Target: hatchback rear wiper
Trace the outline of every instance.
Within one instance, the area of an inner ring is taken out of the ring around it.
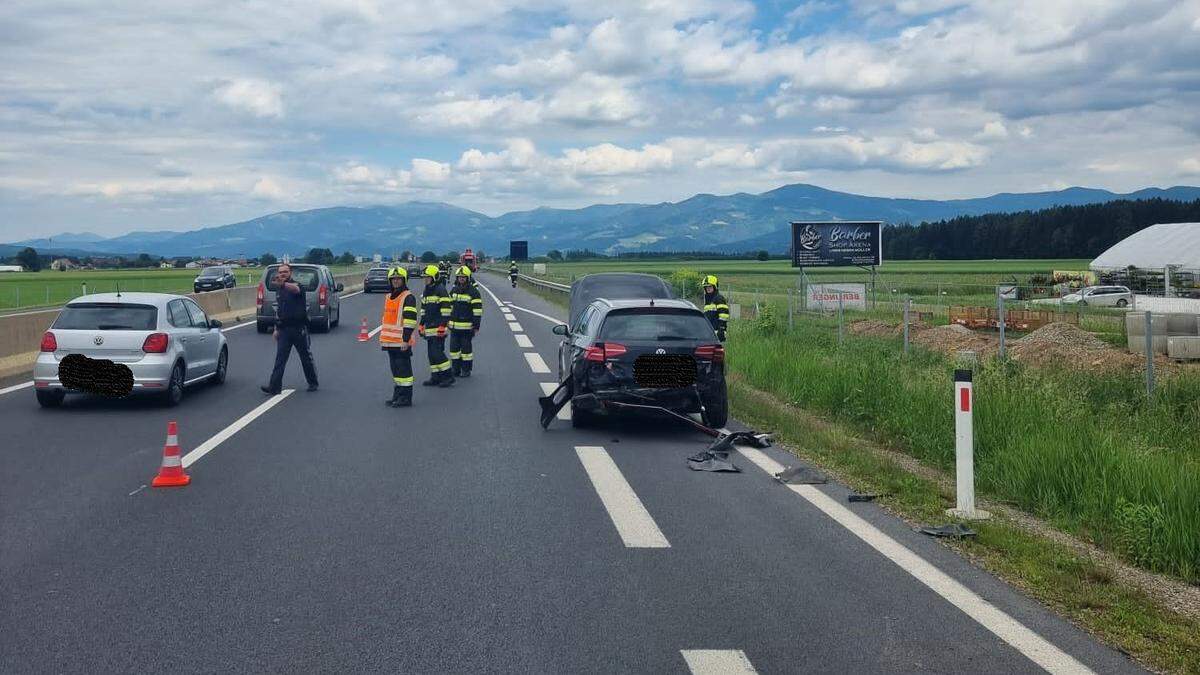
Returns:
[[[662,341],[685,340],[690,340],[695,339],[690,337],[673,335],[663,335],[658,337],[657,335],[656,340]]]
[[[97,330],[134,330],[131,326],[112,324],[102,324],[97,326]]]

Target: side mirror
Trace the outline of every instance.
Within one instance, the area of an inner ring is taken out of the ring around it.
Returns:
[[[336,284],[335,290],[338,292],[342,292],[344,289],[344,284],[340,282]]]
[[[552,329],[553,334],[563,336],[567,336],[569,331],[567,324],[556,324]]]
[[[208,323],[209,329],[218,329],[222,327],[222,322],[218,320],[214,319],[209,319]]]

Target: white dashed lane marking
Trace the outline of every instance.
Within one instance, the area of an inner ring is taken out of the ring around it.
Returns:
[[[669,548],[670,544],[605,449],[599,446],[576,446],[576,452],[611,519],[626,547],[631,548]]]
[[[524,356],[528,363],[533,373],[538,374],[547,374],[551,372],[548,366],[539,354],[535,352],[523,352]]]
[[[513,332],[518,333],[523,332],[523,328],[520,323],[516,322],[509,322],[508,326]]]
[[[517,343],[519,347],[524,348],[531,348],[534,346],[528,336],[522,333],[523,334],[515,334],[514,336]]]
[[[742,650],[682,650],[681,652],[691,672],[696,675],[749,675],[757,672]]]

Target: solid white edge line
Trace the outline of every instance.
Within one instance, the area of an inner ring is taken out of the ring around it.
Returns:
[[[251,423],[257,418],[294,393],[295,389],[285,389],[279,394],[275,395],[231,424],[182,457],[182,465],[185,469],[198,461],[226,440]]]
[[[508,322],[508,326],[514,333],[523,332],[523,329],[520,323],[516,322]]]
[[[571,404],[569,401],[557,412],[557,419],[562,420],[570,420],[571,416]],[[559,383],[553,382],[539,382],[540,385],[543,391],[543,395],[549,396],[559,385]]]
[[[742,650],[680,650],[690,670],[695,675],[752,674],[758,673]]]
[[[576,446],[575,450],[596,491],[626,547],[631,548],[669,548],[670,544],[603,446]]]
[[[34,381],[29,381],[19,384],[10,386],[0,389],[0,395],[11,393],[17,391],[34,386]]]
[[[244,322],[227,328],[222,328],[220,332],[224,333],[241,328],[247,326],[255,324],[257,320]]]
[[[479,287],[484,289],[489,295],[497,306],[503,308],[504,306],[497,296],[485,285],[481,282],[477,280],[476,282]]]
[[[523,352],[524,356],[534,374],[547,374],[551,372],[548,366],[539,354],[535,352]]]
[[[812,485],[786,485],[793,491],[946,600],[1049,673],[1087,674],[1093,671],[901,544],[866,521]],[[736,448],[741,454],[772,477],[786,468],[758,449],[740,445]]]
[[[528,349],[533,348],[533,344],[529,337],[522,333],[514,334],[514,337],[519,347]]]
[[[566,322],[557,318],[515,305],[510,305],[515,309],[519,310],[544,319],[553,324],[557,325],[566,323]]]

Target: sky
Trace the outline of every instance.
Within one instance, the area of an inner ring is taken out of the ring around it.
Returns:
[[[1200,183],[1200,0],[810,0],[803,2],[724,0],[454,0],[337,0],[144,3],[119,0],[5,0],[0,15],[0,242],[82,230],[109,236],[133,230],[185,230],[243,220],[279,210],[440,200],[493,215],[540,206],[575,207],[596,203],[677,201],[698,193],[760,192],[797,181],[872,196],[944,198],[1086,186],[1125,192],[1144,187]]]

